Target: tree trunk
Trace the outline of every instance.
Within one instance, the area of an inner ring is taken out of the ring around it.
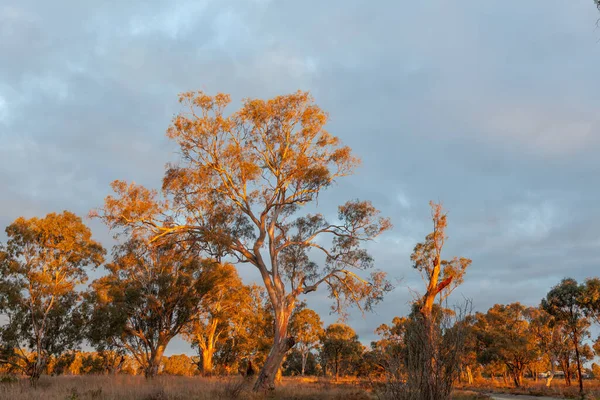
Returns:
[[[466,366],[466,370],[468,382],[469,385],[472,385],[474,381],[473,378],[472,372],[470,366]]]
[[[570,387],[571,385],[570,365],[568,358],[564,357],[561,361],[562,370],[563,370],[565,377],[565,382],[566,386]]]
[[[221,320],[217,318],[213,318],[210,322],[209,328],[206,332],[206,337],[199,335],[195,338],[198,344],[202,354],[202,372],[201,370],[203,376],[211,376],[213,372],[213,357],[215,349],[215,345],[219,335],[216,334],[217,327]]]
[[[552,369],[546,379],[545,387],[550,387],[552,381],[554,377],[554,367],[552,367]]]
[[[157,376],[158,372],[162,359],[163,354],[165,349],[165,345],[159,345],[153,353],[151,353],[148,363],[144,372],[146,378],[153,378]]]
[[[213,359],[214,349],[210,343],[206,347],[202,349],[202,372],[203,376],[211,376],[213,372]]]
[[[289,304],[287,307],[283,305],[275,306],[274,339],[273,345],[269,354],[260,372],[253,389],[255,391],[274,390],[275,386],[275,379],[278,371],[281,366],[286,353],[294,346],[295,342],[294,338],[287,336],[289,321],[294,304]]]
[[[37,357],[34,363],[31,363],[29,370],[29,378],[31,386],[35,387],[38,381],[46,366],[47,360],[45,356],[38,353]]]
[[[305,374],[305,370],[307,362],[308,355],[308,351],[304,351],[302,354],[301,365],[301,376],[304,376]]]
[[[576,359],[578,376],[579,386],[579,392],[582,397],[584,392],[583,389],[583,381],[581,363],[579,349],[578,336],[574,331],[573,338],[575,347]]]
[[[513,378],[513,381],[515,385],[515,387],[519,388],[522,384],[522,372],[517,368],[515,368],[511,370]]]

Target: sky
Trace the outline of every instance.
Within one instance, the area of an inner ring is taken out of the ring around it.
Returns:
[[[450,214],[445,257],[461,256],[473,259],[464,281],[449,300],[452,304],[471,298],[476,311],[484,311],[494,304],[516,302],[536,306],[549,289],[567,275],[579,280],[599,275],[600,257],[599,157],[600,145],[600,28],[596,25],[600,16],[591,0],[493,0],[369,1],[205,0],[159,1],[3,0],[0,6],[0,227],[4,227],[20,216],[31,217],[66,209],[83,216],[102,204],[112,180],[121,179],[159,188],[165,164],[177,160],[176,146],[164,136],[172,118],[179,110],[178,93],[193,90],[230,93],[233,112],[244,98],[268,98],[301,90],[311,91],[317,104],[331,115],[326,129],[354,149],[363,162],[355,175],[341,180],[319,199],[319,210],[327,216],[348,199],[367,199],[393,220],[394,228],[368,245],[378,265],[398,286],[370,315],[354,312],[348,322],[365,343],[375,339],[374,330],[397,315],[405,315],[415,292],[423,292],[423,284],[410,262],[411,249],[432,230],[428,201],[441,201]],[[336,322],[323,291],[306,297],[309,306],[320,312],[326,323]],[[86,220],[97,239],[110,247],[112,235],[96,220]],[[179,339],[170,344],[167,355],[191,351],[186,343]],[[248,264],[239,267],[247,283],[259,277]]]

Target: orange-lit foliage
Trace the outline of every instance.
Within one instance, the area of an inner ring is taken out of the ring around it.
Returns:
[[[183,329],[184,337],[198,349],[201,357],[201,369],[204,376],[212,375],[215,352],[222,351],[227,344],[228,339],[235,337],[238,347],[244,339],[244,328],[250,320],[248,313],[256,312],[251,306],[253,301],[252,295],[253,287],[245,286],[232,265],[224,264],[217,267],[218,275],[211,288],[202,299],[197,313]]]
[[[446,240],[447,216],[444,212],[441,204],[430,202],[431,210],[431,216],[434,228],[433,232],[427,235],[425,242],[416,245],[411,256],[414,266],[421,274],[427,286],[426,291],[421,301],[421,312],[426,316],[431,315],[434,302],[438,296],[440,303],[449,296],[453,289],[462,283],[467,267],[471,264],[471,260],[463,257],[459,258],[456,257],[449,261],[441,259],[442,250]]]
[[[288,335],[289,321],[299,295],[313,292],[321,285],[326,286],[335,302],[334,309],[340,312],[347,304],[356,304],[367,310],[391,288],[382,272],[372,272],[369,278],[360,276],[355,272],[373,268],[373,259],[362,247],[362,243],[377,236],[391,226],[389,220],[379,217],[379,212],[367,201],[350,201],[338,208],[338,222],[329,222],[320,214],[301,214],[302,207],[316,200],[319,194],[337,179],[352,173],[358,161],[349,148],[341,145],[339,139],[323,129],[328,117],[314,102],[308,93],[299,92],[266,100],[246,99],[240,110],[229,115],[224,112],[231,99],[226,95],[209,96],[201,92],[188,92],[179,99],[186,109],[174,118],[167,135],[180,146],[181,162],[168,168],[163,181],[163,199],[157,193],[135,185],[118,181],[112,184],[117,196],[108,196],[103,209],[97,213],[113,228],[124,226],[135,231],[151,230],[156,241],[172,234],[201,244],[205,253],[219,260],[227,255],[242,263],[250,264],[258,269],[271,302],[275,320],[273,348],[260,374],[255,389],[273,388],[275,376],[287,351],[294,345],[294,339]],[[309,250],[321,252],[326,260],[321,266],[309,258]]]
[[[60,214],[52,213],[43,218],[19,218],[5,229],[9,240],[0,250],[0,312],[8,318],[8,323],[0,328],[1,347],[0,361],[22,369],[35,383],[45,368],[51,356],[59,357],[64,351],[75,348],[81,339],[81,326],[83,319],[79,309],[79,294],[75,287],[87,280],[85,266],[99,266],[103,261],[104,250],[100,244],[92,240],[89,228],[75,214],[65,211]],[[35,357],[31,360],[30,353],[35,353]]]

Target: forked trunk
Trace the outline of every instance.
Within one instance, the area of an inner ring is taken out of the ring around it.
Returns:
[[[281,366],[287,352],[294,346],[295,342],[294,338],[287,335],[290,316],[293,308],[293,304],[287,307],[276,308],[275,314],[274,335],[274,341],[270,352],[259,374],[253,389],[255,391],[259,391],[274,390],[275,386],[275,381],[277,373]]]
[[[518,369],[514,369],[516,370],[513,370],[513,381],[516,387],[518,388],[522,386],[522,374]]]
[[[162,359],[163,354],[166,346],[159,345],[153,353],[152,352],[148,361],[148,364],[144,372],[146,378],[153,378],[157,376],[158,372]]]
[[[36,362],[31,363],[29,369],[28,373],[31,386],[35,387],[38,381],[46,366],[47,361],[46,357],[42,355],[40,357],[39,354],[35,361]]]

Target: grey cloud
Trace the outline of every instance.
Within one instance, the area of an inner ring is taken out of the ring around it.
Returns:
[[[121,1],[51,3],[38,0],[10,1],[0,7],[0,118],[0,223],[5,225],[20,215],[31,216],[68,208],[82,215],[101,204],[113,179],[126,179],[158,187],[165,162],[176,160],[176,147],[163,136],[171,118],[178,110],[177,93],[189,90],[232,93],[234,108],[243,97],[267,97],[300,89],[309,90],[330,116],[329,130],[351,146],[364,162],[354,177],[343,180],[320,198],[319,211],[332,216],[337,205],[352,197],[369,199],[394,221],[395,229],[369,246],[381,268],[403,281],[372,316],[352,315],[351,323],[366,342],[373,339],[374,328],[409,310],[410,290],[423,287],[408,258],[413,246],[430,230],[428,200],[442,200],[451,214],[447,255],[473,257],[473,265],[455,298],[472,297],[478,310],[499,302],[521,301],[533,305],[565,274],[581,279],[597,273],[600,217],[597,188],[599,137],[597,67],[600,60],[596,11],[590,1],[550,2],[543,0],[514,3],[502,1],[431,2],[287,1]],[[324,292],[307,299],[331,323]],[[110,234],[94,220],[93,229],[108,246]],[[250,268],[242,267],[242,275],[249,281],[258,277]],[[189,351],[181,341],[171,346],[170,352]]]

